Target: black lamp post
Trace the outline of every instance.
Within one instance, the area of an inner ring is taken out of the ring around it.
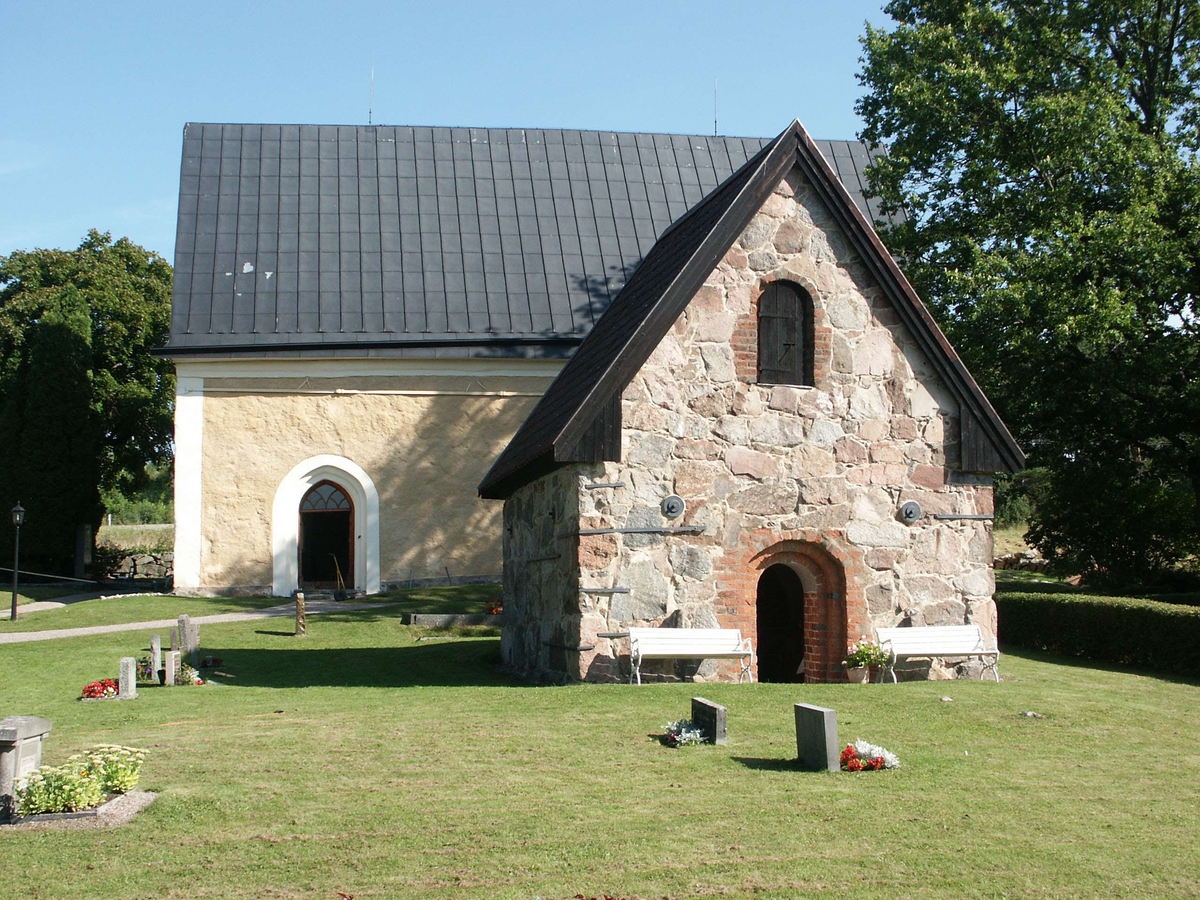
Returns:
[[[17,618],[17,613],[19,578],[19,556],[20,528],[24,519],[25,511],[18,502],[11,511],[15,532],[14,558],[12,591],[11,614],[10,619],[14,622]]]

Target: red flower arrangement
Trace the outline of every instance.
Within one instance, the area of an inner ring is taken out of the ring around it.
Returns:
[[[864,741],[859,741],[847,745],[840,755],[841,770],[853,772],[866,771],[879,771],[885,769],[894,769],[900,767],[900,761],[896,756],[883,748],[872,745]]]
[[[842,769],[847,771],[882,770],[884,766],[884,760],[882,756],[877,756],[863,760],[858,757],[853,745],[847,745],[840,758]]]
[[[502,613],[503,603],[503,599],[498,600],[492,600],[486,601],[486,608],[488,613],[492,615],[498,615]]]
[[[83,699],[107,699],[117,696],[119,692],[119,685],[114,679],[103,679],[88,684],[82,690],[81,695]]]

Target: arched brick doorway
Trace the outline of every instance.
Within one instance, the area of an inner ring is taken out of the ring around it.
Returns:
[[[782,639],[777,633],[758,633],[758,627],[786,627],[777,610],[759,610],[755,639],[756,648],[768,647],[767,680],[802,680],[808,682],[830,682],[843,680],[841,664],[847,644],[848,622],[844,570],[842,564],[822,546],[810,542],[784,541],[767,548],[753,558],[750,563],[759,573],[760,584],[767,580],[766,601],[772,603],[779,602],[773,593],[777,585],[792,585],[793,591],[797,580],[804,594],[798,620],[802,622],[804,677],[778,678],[776,669],[789,661],[796,653],[775,649],[793,639],[789,636]],[[795,581],[781,575],[777,567],[788,569]],[[763,670],[760,650],[760,675]]]

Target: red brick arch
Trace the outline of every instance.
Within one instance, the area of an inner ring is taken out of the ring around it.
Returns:
[[[804,589],[805,682],[841,681],[843,677],[841,665],[847,643],[848,623],[844,567],[829,550],[817,543],[785,540],[765,549],[750,560],[750,564],[759,575],[771,566],[781,564],[791,568],[799,577]],[[755,643],[759,638],[755,629]]]
[[[805,634],[806,682],[825,682],[845,680],[841,665],[849,638],[870,633],[870,623],[863,587],[868,572],[859,549],[846,542],[843,531],[832,529],[806,529],[783,531],[765,528],[744,532],[735,547],[729,548],[713,568],[719,593],[714,608],[720,627],[737,628],[757,642],[757,586],[763,570],[777,563],[786,564],[798,574],[805,589]]]

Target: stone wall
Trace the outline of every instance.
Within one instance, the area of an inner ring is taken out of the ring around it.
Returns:
[[[500,502],[479,500],[475,487],[537,401],[531,394],[545,390],[550,377],[490,377],[207,378],[205,382],[202,469],[201,592],[269,591],[272,581],[272,501],[283,477],[301,461],[324,453],[349,458],[367,472],[379,493],[380,578],[384,583],[444,579],[448,568],[452,576],[500,576]]]
[[[617,534],[580,542],[580,588],[628,588],[630,593],[594,594],[591,604],[581,602],[580,643],[596,648],[580,654],[573,678],[613,670],[626,645],[594,636],[635,624],[737,627],[756,637],[756,587],[761,570],[778,561],[793,568],[805,584],[806,678],[817,681],[838,679],[846,643],[876,625],[977,623],[994,636],[991,521],[933,519],[932,514],[991,514],[991,478],[957,472],[957,406],[821,204],[794,171],[765,204],[622,395],[623,462],[591,466],[577,472],[575,488],[583,528],[695,526],[701,534]],[[788,279],[811,294],[815,312],[815,387],[757,385],[757,300],[766,283]],[[659,503],[674,492],[688,503],[682,519],[665,521]],[[925,515],[912,527],[898,521],[899,506],[917,500]],[[588,491],[588,482],[621,482],[622,487]],[[719,674],[721,668],[707,663],[700,676]]]
[[[581,617],[578,558],[579,554],[577,480],[576,470],[568,466],[523,487],[504,503],[504,622],[501,657],[508,668],[525,674],[576,673]]]

